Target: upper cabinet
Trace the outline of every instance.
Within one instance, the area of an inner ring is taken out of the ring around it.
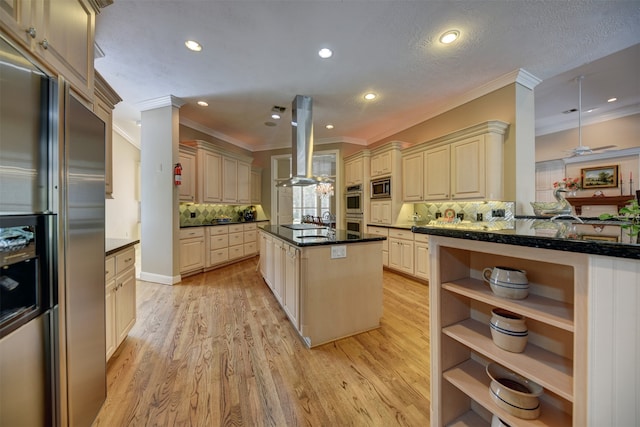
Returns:
[[[371,156],[371,176],[372,178],[376,177],[392,175],[393,171],[393,152],[384,150],[385,151],[375,154]]]
[[[251,168],[251,204],[261,204],[262,200],[261,196],[262,180],[262,168]]]
[[[93,108],[94,113],[105,122],[105,192],[107,197],[111,197],[113,192],[113,163],[112,156],[113,126],[112,115],[113,117],[113,110],[116,104],[122,101],[119,96],[103,78],[100,74],[96,72],[95,79],[95,94]]]
[[[504,134],[509,124],[499,121],[489,121],[410,148],[403,151],[403,202],[428,201],[501,199],[504,193],[503,176],[503,150]]]
[[[76,91],[88,100],[92,100],[94,95],[94,51],[95,17],[99,7],[95,0],[58,0],[54,1],[36,0],[2,0],[0,7],[0,22],[11,37],[43,62],[46,67],[55,75],[62,75]]]
[[[195,200],[189,200],[185,189],[185,196],[180,196],[180,201],[193,201],[199,203],[247,204],[251,202],[251,166],[252,158],[244,156],[225,153],[206,141],[195,140],[197,141],[184,141],[180,143],[180,151],[182,157],[192,149],[195,153],[196,165],[195,194]],[[183,175],[185,171],[185,165],[183,164]]]
[[[196,202],[196,178],[197,174],[196,159],[196,152],[192,147],[180,146],[179,157],[179,162],[182,168],[181,184],[179,187],[179,202]]]

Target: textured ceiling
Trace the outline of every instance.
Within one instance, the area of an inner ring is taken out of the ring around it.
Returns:
[[[615,69],[606,64],[586,70],[582,93],[594,90],[598,82],[615,80],[617,93],[597,93],[588,103],[600,103],[599,97],[619,96],[620,101],[615,108],[637,109],[640,104],[640,52],[640,1],[569,1],[471,0],[449,1],[372,1],[292,0],[288,1],[118,0],[103,10],[97,19],[96,41],[105,56],[96,60],[96,68],[124,100],[115,110],[115,125],[135,140],[140,137],[134,121],[139,120],[142,102],[173,95],[187,102],[180,110],[180,121],[252,151],[290,146],[290,126],[287,118],[292,100],[297,93],[314,97],[315,141],[348,141],[365,145],[422,121],[449,108],[479,88],[521,68],[543,81],[536,89],[536,113],[538,133],[573,125],[561,111],[577,106],[577,87],[572,78],[584,71],[580,67],[632,46],[621,54]],[[436,40],[451,27],[461,31],[461,39],[446,47]],[[266,126],[273,105],[286,106],[288,110],[276,126]],[[186,39],[199,40],[204,51],[193,54],[183,46]],[[335,51],[331,59],[321,60],[316,51],[325,46]],[[361,96],[371,90],[379,95],[374,102],[365,102]],[[196,100],[205,99],[210,107],[197,107]],[[324,128],[328,122],[336,126],[332,131]]]

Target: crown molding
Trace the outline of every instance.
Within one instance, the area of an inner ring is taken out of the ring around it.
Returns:
[[[604,113],[594,117],[588,117],[582,116],[582,127],[612,120],[640,113],[640,104],[627,106]],[[553,123],[546,124],[536,127],[535,132],[536,137],[577,128],[577,119],[574,115],[564,120],[560,121],[556,121]]]
[[[200,124],[194,121],[184,118],[180,117],[179,122],[181,124],[208,135],[216,138],[228,143],[250,151],[256,151],[255,148],[242,141]]]
[[[141,112],[144,111],[170,106],[174,107],[179,108],[185,104],[186,102],[180,98],[176,97],[172,95],[161,97],[140,102],[137,105]]]

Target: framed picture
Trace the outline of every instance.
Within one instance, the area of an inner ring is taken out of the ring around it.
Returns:
[[[584,168],[581,170],[582,182],[582,189],[603,188],[613,188],[618,187],[618,165],[614,165],[612,166],[595,167],[589,168]]]

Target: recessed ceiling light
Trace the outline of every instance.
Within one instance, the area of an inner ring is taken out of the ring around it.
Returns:
[[[364,98],[367,100],[372,100],[376,98],[378,96],[374,93],[368,93],[364,95]]]
[[[607,100],[608,104],[609,103],[617,101],[617,98],[615,97],[613,97]]]
[[[209,105],[206,101],[198,101],[197,103],[199,106],[206,107]]]
[[[271,118],[276,119],[276,120],[281,118],[281,116],[279,114],[275,113],[274,112],[271,116]]]
[[[460,33],[458,30],[450,30],[441,35],[439,39],[441,43],[445,44],[449,44],[456,40],[459,37]]]
[[[593,108],[589,109],[585,112],[590,113],[594,111],[598,109],[596,108]]]
[[[334,125],[330,124],[327,124],[325,127],[330,130],[334,128]]]
[[[325,59],[330,58],[333,54],[332,50],[327,48],[323,48],[319,50],[318,54],[321,58]]]
[[[188,49],[198,52],[202,50],[202,46],[197,42],[193,40],[187,40],[185,43],[185,45]]]

